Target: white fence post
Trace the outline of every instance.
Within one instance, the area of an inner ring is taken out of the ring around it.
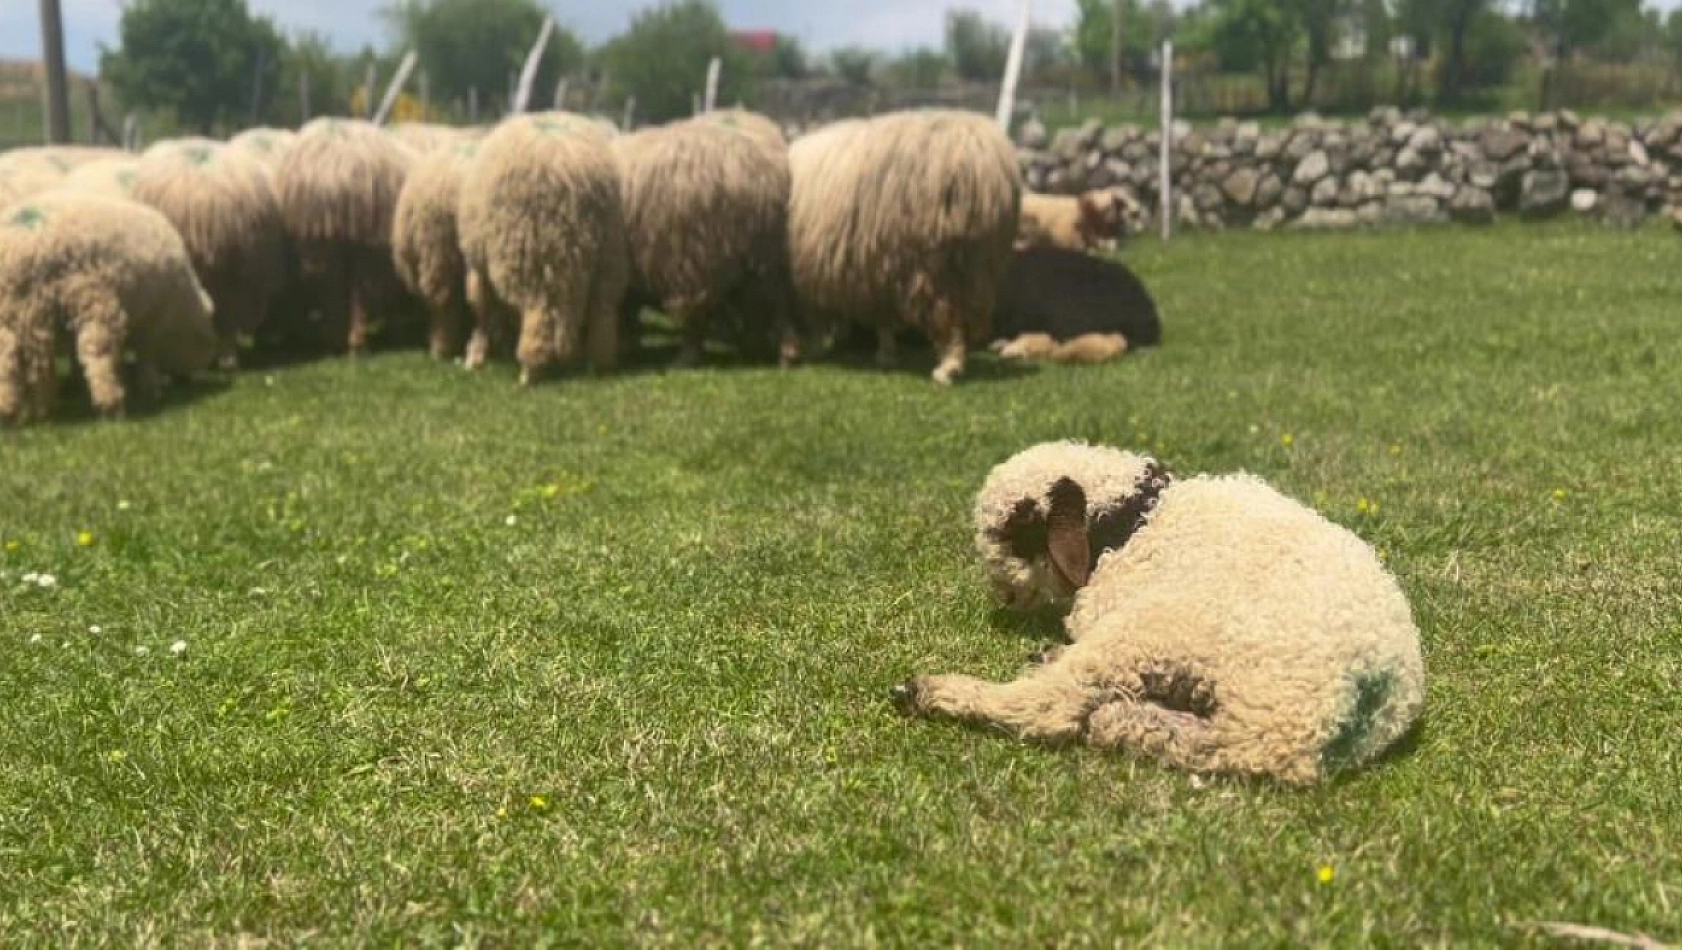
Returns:
[[[373,120],[376,125],[384,125],[396,103],[398,97],[417,63],[417,54],[412,50],[406,53],[390,83]]]
[[[1171,40],[1164,40],[1161,50],[1161,98],[1160,102],[1161,122],[1159,168],[1159,181],[1161,228],[1161,237],[1165,242],[1171,238],[1173,209],[1171,157],[1173,133],[1173,97],[1172,92],[1173,70],[1173,45]]]
[[[1027,34],[1031,24],[1031,0],[1023,0],[1019,19],[1009,49],[995,119],[1008,136],[1014,110],[1017,85],[1019,81]]]
[[[511,114],[523,114],[527,109],[539,64],[555,25],[553,17],[546,17],[539,34],[524,63],[513,98],[510,109]]]
[[[710,113],[715,110],[722,65],[721,57],[714,57],[710,60],[707,70],[705,84],[705,94],[702,113]]]

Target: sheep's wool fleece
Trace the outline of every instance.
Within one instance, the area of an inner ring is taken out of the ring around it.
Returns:
[[[457,210],[461,185],[478,146],[465,143],[429,154],[416,163],[401,192],[393,224],[393,255],[399,276],[410,290],[434,307],[448,306],[462,297],[466,268],[458,239]]]
[[[521,310],[544,308],[559,298],[589,299],[592,281],[606,262],[618,261],[606,283],[619,285],[599,289],[615,301],[622,291],[628,270],[618,168],[609,136],[596,121],[559,112],[510,118],[484,139],[462,186],[457,222],[468,267],[486,272],[499,297]]]
[[[1180,766],[1199,770],[1273,775],[1291,783],[1307,783],[1373,758],[1407,732],[1423,706],[1425,676],[1418,632],[1400,586],[1364,540],[1247,474],[1172,480],[1140,529],[1123,546],[1102,556],[1074,603],[1065,625],[1073,646],[1042,672],[1049,682],[1149,684],[1152,676],[1200,684],[1211,702],[1200,722],[1184,711],[1135,715],[1146,702],[1109,704],[1090,714],[1087,741],[1153,752]],[[1149,459],[1112,449],[1066,443],[1030,449],[995,472],[977,508],[981,519],[996,518],[1019,498],[1043,498],[1055,478],[1086,479],[1089,513],[1106,507],[1146,470]],[[1164,718],[1176,716],[1198,727],[1172,739],[1160,728]],[[996,546],[984,540],[981,554],[990,566],[1002,562]]]
[[[213,356],[215,342],[210,322],[211,304],[194,276],[180,236],[161,214],[136,202],[58,189],[21,201],[0,212],[0,314],[60,314],[73,327],[108,318],[119,324],[105,328],[120,341],[125,335],[141,356],[167,372],[190,373],[203,369]]]
[[[410,150],[369,122],[319,118],[304,126],[288,149],[276,173],[275,186],[288,236],[297,241],[345,242],[370,247],[385,247],[389,242],[397,198],[414,157]]]

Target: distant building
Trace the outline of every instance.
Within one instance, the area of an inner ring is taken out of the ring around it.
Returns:
[[[762,54],[770,54],[776,46],[779,37],[778,33],[772,30],[743,30],[730,32],[731,39],[744,49],[751,52]]]

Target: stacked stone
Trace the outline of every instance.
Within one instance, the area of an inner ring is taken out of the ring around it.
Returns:
[[[1390,224],[1418,225],[1442,222],[1489,223],[1504,213],[1534,220],[1572,211],[1621,226],[1632,226],[1658,210],[1682,216],[1682,111],[1657,121],[1633,124],[1582,117],[1567,111],[1452,123],[1424,112],[1382,108],[1357,122],[1329,121],[1309,113],[1298,117],[1287,128],[1265,131],[1256,123],[1224,119],[1205,129],[1177,124],[1170,159],[1176,221],[1194,227],[1316,228]],[[1159,133],[1129,125],[1107,128],[1094,121],[1050,135],[1037,121],[1026,124],[1020,138],[1022,166],[1031,190],[1068,194],[1115,186],[1131,192],[1150,215],[1157,209]]]

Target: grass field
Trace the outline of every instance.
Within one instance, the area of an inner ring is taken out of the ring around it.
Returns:
[[[400,944],[583,945],[1543,945],[1529,921],[1560,920],[1682,940],[1682,244],[1672,234],[1543,226],[1356,236],[1228,235],[1129,250],[1165,310],[1166,346],[1103,368],[1008,372],[984,362],[964,386],[939,392],[916,370],[887,376],[841,366],[625,374],[517,390],[510,367],[472,376],[410,352],[257,371],[117,425],[72,419],[0,438],[0,931],[8,945]],[[896,716],[887,690],[917,671],[1012,675],[1053,627],[992,612],[970,551],[969,503],[989,466],[1034,441],[1070,436],[1153,449],[1178,471],[1252,469],[1373,541],[1405,583],[1423,631],[1431,683],[1423,728],[1388,762],[1311,791],[1189,776],[1116,755],[1021,745],[999,735]]]

